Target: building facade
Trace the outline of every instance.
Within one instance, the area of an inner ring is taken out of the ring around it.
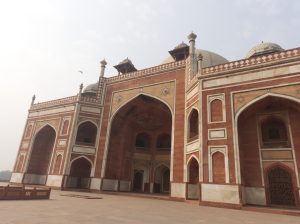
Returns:
[[[285,50],[275,43],[261,43],[250,50],[245,59],[230,62],[221,56],[209,51],[196,49],[195,45],[196,35],[192,33],[188,36],[189,44],[182,43],[169,52],[171,56],[160,65],[138,71],[128,58],[115,66],[120,75],[109,77],[104,77],[106,62],[101,60],[101,69],[98,81],[84,88],[81,86],[78,95],[41,103],[32,102],[15,164],[11,182],[16,183],[45,185],[60,188],[83,188],[102,191],[126,191],[169,194],[172,198],[197,199],[202,204],[240,207],[246,204],[269,206],[289,206],[300,207],[299,197],[300,193],[299,175],[300,169],[300,48]]]

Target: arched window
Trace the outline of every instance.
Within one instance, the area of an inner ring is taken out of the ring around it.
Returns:
[[[188,140],[190,141],[194,140],[198,138],[198,111],[195,109],[193,109],[190,114],[189,117],[189,131]]]
[[[164,133],[162,134],[161,134],[158,136],[156,145],[157,149],[165,149],[169,150],[171,147],[171,138],[169,134]]]
[[[189,176],[188,181],[189,183],[194,184],[199,183],[199,167],[198,162],[195,158],[191,158],[190,162],[189,160],[188,169],[188,174],[189,172],[188,178]]]
[[[96,125],[91,122],[87,121],[79,125],[76,138],[76,144],[78,145],[95,146],[96,139],[97,129]]]
[[[277,147],[287,147],[288,145],[288,136],[285,123],[281,120],[275,117],[270,117],[262,122],[261,125],[261,131],[263,147],[272,147],[270,148]]]
[[[57,155],[55,162],[54,171],[53,169],[53,174],[59,174],[62,160],[62,155],[58,154],[60,155]]]
[[[210,107],[211,111],[210,112],[211,122],[216,122],[223,121],[223,116],[222,101],[220,99],[216,99],[214,100],[210,103]]]
[[[62,132],[62,136],[63,135],[67,134],[69,126],[69,120],[65,120],[63,123],[62,130],[61,134]]]
[[[141,133],[137,134],[136,138],[135,145],[137,149],[146,149],[150,147],[150,138],[148,134],[146,133]]]
[[[213,178],[213,183],[225,183],[225,158],[223,153],[219,152],[215,152],[212,156],[212,160]]]

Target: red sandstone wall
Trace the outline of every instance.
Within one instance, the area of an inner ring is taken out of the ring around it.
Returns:
[[[290,118],[290,123],[291,127],[292,135],[295,151],[295,153],[297,164],[298,173],[300,174],[300,112],[295,110],[290,110],[289,114]]]
[[[257,187],[262,187],[261,178],[261,174],[260,163],[258,143],[256,118],[255,114],[247,119],[240,118],[238,127],[239,133],[239,141],[241,168],[242,183],[246,186]]]

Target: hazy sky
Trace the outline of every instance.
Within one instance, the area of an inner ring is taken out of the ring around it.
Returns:
[[[300,0],[294,0],[160,0],[64,0],[35,1],[30,0],[0,0],[0,95],[1,99],[0,122],[0,169],[12,169],[23,131],[32,95],[37,94],[37,102],[64,97],[77,94],[80,83],[88,84],[97,81],[99,73],[99,61],[105,58],[108,62],[106,76],[117,74],[113,66],[128,56],[138,69],[155,66],[168,56],[168,51],[172,49],[182,41],[188,42],[186,36],[192,31],[198,35],[196,42],[196,47],[216,52],[230,60],[235,60],[244,58],[248,50],[261,41],[277,43],[286,49],[300,47]],[[83,75],[77,71],[82,69]]]

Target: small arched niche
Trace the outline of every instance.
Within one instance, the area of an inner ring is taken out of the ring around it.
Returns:
[[[85,122],[80,124],[78,128],[76,139],[76,144],[79,145],[91,146],[95,146],[97,131],[97,126],[93,123],[89,121],[87,121]]]

